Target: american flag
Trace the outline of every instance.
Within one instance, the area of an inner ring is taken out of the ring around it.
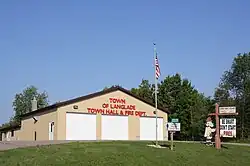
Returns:
[[[157,80],[160,76],[161,75],[160,68],[158,61],[157,55],[156,53],[155,64],[155,76]]]

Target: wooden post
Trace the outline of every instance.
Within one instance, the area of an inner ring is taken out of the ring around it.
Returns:
[[[215,105],[215,113],[210,113],[209,116],[215,116],[216,122],[216,130],[215,141],[215,145],[216,149],[221,149],[221,145],[220,132],[220,123],[219,116],[238,115],[237,111],[236,113],[219,113],[219,105],[217,102]]]
[[[215,108],[216,106],[215,110],[216,109],[215,113],[216,123],[216,130],[215,141],[215,145],[216,149],[221,149],[221,145],[220,134],[220,128],[219,113],[219,104],[216,103]]]
[[[173,150],[173,136],[174,132],[171,132],[171,150]]]

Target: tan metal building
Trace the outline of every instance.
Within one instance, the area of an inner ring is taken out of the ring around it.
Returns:
[[[15,129],[14,134],[9,138],[6,137],[6,133],[11,132],[11,128],[2,130],[2,140],[156,140],[156,121],[154,104],[144,100],[136,96],[129,91],[119,86],[115,86],[106,90],[98,92],[81,97],[66,101],[57,103],[41,109],[23,115],[21,125]],[[167,140],[168,138],[166,127],[168,116],[168,109],[158,108],[158,140]]]
[[[21,127],[20,124],[16,123],[11,123],[11,124],[2,128],[0,128],[1,138],[0,136],[0,141],[13,141],[18,140],[18,137],[20,130]]]

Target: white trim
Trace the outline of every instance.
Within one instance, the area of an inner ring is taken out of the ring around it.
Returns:
[[[49,122],[49,140],[54,140],[54,135],[55,131],[54,133],[55,129],[55,125],[54,121],[50,121],[52,122]]]

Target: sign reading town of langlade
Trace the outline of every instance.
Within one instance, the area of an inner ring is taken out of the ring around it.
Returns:
[[[128,115],[137,116],[146,116],[146,112],[144,111],[139,111],[136,109],[136,105],[127,104],[126,100],[125,99],[113,98],[109,98],[109,103],[103,103],[100,108],[87,107],[88,113],[96,114],[99,113],[105,115],[119,115],[130,116]]]

